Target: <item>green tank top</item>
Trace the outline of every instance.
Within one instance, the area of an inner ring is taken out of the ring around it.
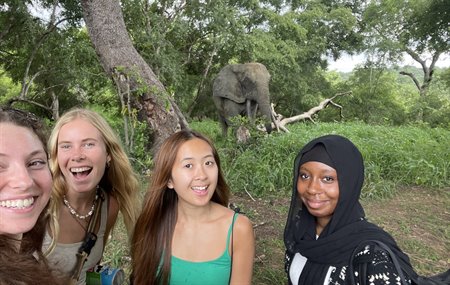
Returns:
[[[226,247],[223,254],[218,258],[210,261],[202,262],[193,262],[180,259],[174,256],[171,257],[171,262],[170,285],[225,285],[229,284],[231,265],[231,259],[229,249],[229,242],[235,220],[238,214],[236,212],[233,216],[232,222],[228,231]]]

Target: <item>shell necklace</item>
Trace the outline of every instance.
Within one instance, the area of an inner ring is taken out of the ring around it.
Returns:
[[[70,204],[67,199],[65,194],[64,193],[63,200],[63,201],[65,205],[69,210],[70,213],[74,216],[79,219],[84,220],[92,215],[94,211],[95,207],[95,203],[98,198],[98,195],[97,192],[91,208],[89,212],[85,215],[80,215]],[[97,188],[98,190],[98,185]]]

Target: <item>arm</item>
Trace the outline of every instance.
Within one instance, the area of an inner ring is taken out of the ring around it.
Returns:
[[[233,243],[232,270],[230,284],[237,284],[242,285],[247,284],[251,284],[252,277],[253,271],[253,266],[255,251],[255,240],[253,226],[249,219],[243,215],[239,215],[236,220],[233,231]]]
[[[363,280],[360,279],[360,284],[366,284],[383,285],[389,283],[393,284],[397,284],[398,273],[396,269],[394,264],[390,258],[389,253],[372,245],[369,247],[369,251],[367,255],[364,254],[357,258],[355,258],[355,271],[358,271],[360,276]],[[411,284],[411,281],[407,278],[406,284]]]

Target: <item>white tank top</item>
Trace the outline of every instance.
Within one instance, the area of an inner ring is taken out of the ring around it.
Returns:
[[[57,270],[61,273],[66,274],[70,276],[76,264],[77,259],[76,254],[83,242],[76,242],[78,243],[67,244],[57,243],[51,254],[47,257],[50,267]],[[102,203],[101,216],[101,221],[99,230],[97,234],[97,240],[86,261],[81,272],[77,285],[86,285],[86,272],[97,264],[101,259],[103,252],[104,235],[105,233],[107,221],[107,212],[108,198],[105,192],[106,200]],[[47,250],[51,243],[51,238],[48,232],[46,232],[43,245],[43,253]]]

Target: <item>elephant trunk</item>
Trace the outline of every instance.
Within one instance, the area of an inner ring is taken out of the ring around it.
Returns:
[[[260,112],[263,116],[264,118],[264,125],[266,129],[267,133],[271,133],[272,129],[272,108],[271,110],[270,102],[265,102],[261,103],[258,103],[258,107]]]
[[[272,130],[272,123],[273,119],[272,110],[270,102],[269,83],[269,77],[265,78],[260,78],[260,82],[255,86],[255,92],[249,92],[247,95],[249,99],[254,101],[258,104],[258,108],[259,112],[264,118],[264,126],[269,134]]]

